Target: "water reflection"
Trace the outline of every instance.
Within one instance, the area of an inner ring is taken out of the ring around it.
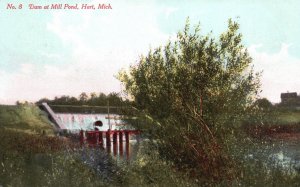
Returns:
[[[300,142],[293,142],[277,141],[273,141],[261,145],[256,147],[256,149],[249,150],[248,154],[246,154],[245,158],[251,160],[257,160],[264,161],[264,164],[270,169],[275,166],[279,167],[285,170],[293,173],[298,172],[296,173],[300,172]]]

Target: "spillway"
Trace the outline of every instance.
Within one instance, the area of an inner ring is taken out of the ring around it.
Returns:
[[[102,121],[103,125],[104,126],[97,128],[101,131],[105,131],[110,128],[109,127],[109,122],[107,118],[107,114],[81,114],[61,113],[55,113],[56,120],[61,124],[61,129],[74,130],[94,130],[94,122],[99,120]],[[116,119],[110,119],[110,123],[112,127],[112,129],[120,129],[120,125],[122,124],[122,121],[118,119],[118,115],[109,115],[114,117],[110,117]]]

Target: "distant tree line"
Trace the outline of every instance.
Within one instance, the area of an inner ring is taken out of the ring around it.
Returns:
[[[104,106],[108,105],[108,101],[110,106],[119,106],[124,105],[124,104],[129,102],[129,100],[123,100],[121,96],[117,93],[113,92],[106,95],[107,94],[101,93],[96,94],[98,93],[93,92],[89,94],[85,92],[82,92],[77,98],[73,96],[64,95],[59,97],[55,97],[54,99],[43,98],[36,102],[36,104],[40,104],[44,102],[48,103],[50,105],[80,105],[99,106]]]
[[[120,95],[120,94],[113,92],[106,95],[107,94],[101,93],[94,93],[96,92],[89,93],[83,92],[77,97],[64,95],[59,97],[55,97],[54,99],[43,98],[36,102],[35,104],[40,105],[44,102],[45,102],[52,107],[51,108],[56,112],[60,112],[85,113],[106,113],[108,108],[104,107],[95,107],[98,106],[110,106],[110,112],[115,113],[120,113],[122,108],[126,108],[130,103],[131,102],[127,99],[123,99]]]

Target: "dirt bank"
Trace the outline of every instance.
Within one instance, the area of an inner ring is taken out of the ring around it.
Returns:
[[[300,124],[292,124],[290,125],[248,125],[243,127],[245,132],[251,136],[251,137],[256,138],[264,139],[267,138],[285,140],[296,141],[300,141]]]

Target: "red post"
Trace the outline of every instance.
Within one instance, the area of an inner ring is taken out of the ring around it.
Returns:
[[[82,130],[80,130],[80,144],[83,145],[84,141],[84,131]]]
[[[113,153],[115,157],[117,154],[117,136],[118,132],[116,130],[113,134]]]
[[[120,129],[119,134],[119,154],[122,158],[123,156],[123,133]]]
[[[129,142],[129,131],[125,130],[124,132],[125,134],[126,148],[126,159],[129,160],[130,159],[129,148],[130,147]]]
[[[90,131],[91,132],[87,132],[87,140],[89,145],[92,146],[96,145],[97,141],[97,139],[96,132]]]
[[[110,129],[108,129],[108,131],[106,133],[106,147],[109,147],[111,146],[110,131]],[[110,149],[111,148],[109,148],[109,149]]]
[[[126,141],[126,159],[129,160],[130,160],[130,147],[129,142],[127,143]],[[125,133],[125,135],[126,135],[126,134]]]
[[[121,131],[119,131],[119,144],[123,144],[123,132]]]
[[[129,144],[129,131],[125,131],[125,135],[126,143]]]
[[[117,132],[115,132],[117,131],[113,132],[113,144],[117,144]]]
[[[99,133],[98,142],[99,145],[101,146],[99,147],[103,147],[103,134],[101,130]]]

